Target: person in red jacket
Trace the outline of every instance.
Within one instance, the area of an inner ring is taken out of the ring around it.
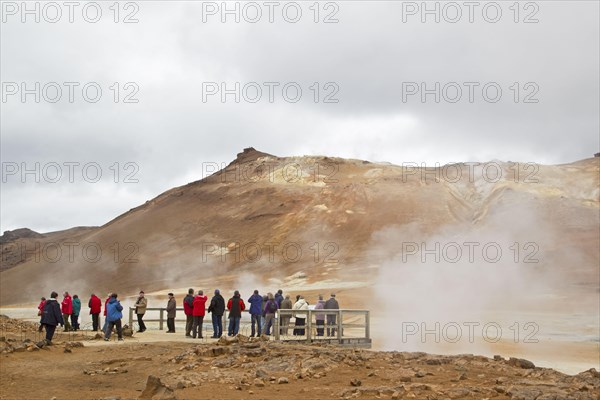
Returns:
[[[188,292],[183,301],[184,312],[186,316],[186,320],[185,337],[191,337],[191,333],[193,326],[193,310],[194,292],[194,288],[189,288]]]
[[[41,300],[38,306],[38,316],[42,316],[44,308],[46,302],[46,298],[45,297],[41,297]],[[41,324],[41,319],[40,321],[40,325],[38,329],[39,332],[42,332],[43,328],[43,324]]]
[[[105,318],[104,323],[102,330],[106,335],[106,330],[108,326],[108,322],[107,313],[108,304],[112,296],[112,293],[108,293],[107,297],[104,304],[104,310],[103,314]]]
[[[99,315],[101,311],[102,307],[102,303],[100,298],[93,293],[92,292],[90,299],[88,303],[88,307],[90,308],[90,313],[92,317],[93,328],[92,329],[95,333],[99,328]]]
[[[192,315],[193,313],[192,339],[198,337],[203,339],[202,330],[203,321],[205,314],[205,305],[207,301],[207,296],[203,295],[203,290],[198,291],[198,295],[194,297]]]
[[[71,330],[71,324],[69,323],[69,319],[72,313],[72,299],[68,292],[65,291],[63,294],[63,300],[61,303],[61,311],[63,315],[64,323],[64,331],[67,332]]]
[[[245,309],[245,304],[241,298],[239,291],[235,289],[233,297],[228,300],[227,308],[230,312],[229,313],[229,323],[228,336],[235,336],[238,334],[240,325],[241,318],[241,314]]]

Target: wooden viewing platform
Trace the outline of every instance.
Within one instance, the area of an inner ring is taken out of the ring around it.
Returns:
[[[341,309],[337,310],[293,310],[285,309],[277,311],[271,330],[271,340],[293,343],[325,343],[348,347],[371,348],[372,341],[370,335],[370,310]],[[144,318],[145,323],[158,323],[158,329],[163,331],[166,321],[166,308],[147,308]],[[250,337],[251,327],[250,316],[247,310],[243,312],[239,333]],[[204,338],[211,337],[213,331],[210,313],[206,313],[203,323]],[[184,334],[185,316],[182,308],[177,308],[177,316],[175,320],[178,331]],[[137,321],[134,317],[135,308],[129,307],[129,326],[133,328]],[[223,331],[226,335],[229,321],[227,311],[223,317]],[[325,316],[324,325],[317,325],[316,314]],[[305,323],[300,326],[296,326],[296,316],[301,319],[304,315]],[[158,318],[149,318],[148,312],[153,313],[158,312]],[[304,330],[303,334],[296,334],[299,330]],[[328,325],[328,316],[331,321]]]

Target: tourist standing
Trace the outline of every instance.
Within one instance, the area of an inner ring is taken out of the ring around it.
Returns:
[[[147,308],[147,300],[145,297],[144,291],[140,291],[137,299],[135,305],[135,312],[137,317],[138,323],[139,328],[137,332],[141,333],[146,330],[146,326],[143,320],[143,318]]]
[[[88,302],[88,306],[90,309],[90,314],[92,318],[92,331],[96,332],[99,328],[99,315],[101,311],[102,306],[102,302],[100,298],[93,293],[92,293]]]
[[[46,331],[46,343],[50,345],[57,326],[58,325],[64,326],[64,318],[61,312],[61,307],[58,303],[57,298],[59,293],[52,292],[49,299],[45,302],[44,307],[42,314],[41,322],[44,326]]]
[[[63,300],[61,303],[61,310],[63,315],[64,325],[64,331],[66,332],[71,330],[71,325],[69,322],[69,318],[71,317],[72,313],[72,299],[68,292],[64,292],[63,295]]]
[[[220,289],[216,289],[208,309],[212,316],[213,334],[212,338],[218,338],[222,336],[223,332],[223,328],[222,323],[225,310],[225,302],[223,297],[220,293]]]

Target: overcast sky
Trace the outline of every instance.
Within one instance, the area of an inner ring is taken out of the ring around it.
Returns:
[[[39,22],[17,2],[3,2],[1,32],[1,154],[2,160],[1,231],[25,227],[41,232],[102,224],[170,188],[203,178],[214,166],[230,162],[245,146],[281,156],[314,154],[392,162],[437,163],[496,160],[547,163],[567,163],[592,156],[599,148],[599,1],[568,1],[506,2],[445,3],[427,2],[432,13],[423,13],[422,2],[355,1],[278,3],[272,7],[264,3],[227,3],[229,10],[238,7],[239,15],[223,13],[222,2],[170,1],[121,2],[118,12],[110,1],[66,7],[61,1],[52,7],[32,2],[26,3],[31,10],[39,8]],[[239,85],[239,103],[235,101],[237,81]],[[222,102],[221,89],[229,90]],[[22,174],[25,168],[39,173]]]

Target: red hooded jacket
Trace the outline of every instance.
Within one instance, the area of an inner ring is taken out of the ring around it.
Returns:
[[[94,295],[92,295],[89,301],[88,305],[90,309],[90,314],[99,314],[101,311],[102,307],[102,303],[100,298]]]
[[[61,303],[61,312],[64,314],[71,315],[72,313],[72,300],[71,296],[67,294]]]
[[[193,314],[193,304],[194,296],[191,294],[187,294],[183,300],[183,304],[184,312],[186,316],[192,316]]]
[[[38,310],[42,313],[43,313],[43,311],[46,301],[44,300],[42,300],[38,306]]]
[[[107,314],[107,310],[108,302],[110,301],[111,297],[109,296],[105,301],[104,313],[103,314],[105,317]]]
[[[193,311],[192,315],[195,316],[205,316],[205,305],[207,301],[207,296],[205,295],[199,296],[201,295],[198,295],[194,297],[193,306]]]

